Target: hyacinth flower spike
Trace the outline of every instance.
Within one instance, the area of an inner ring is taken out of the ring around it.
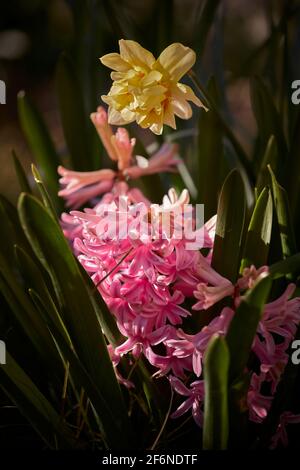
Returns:
[[[58,166],[58,172],[61,177],[60,181],[62,188],[59,192],[60,196],[66,199],[66,203],[67,207],[77,208],[81,206],[94,198],[112,190],[118,181],[130,179],[136,179],[144,175],[153,174],[163,172],[176,172],[178,164],[180,160],[177,154],[177,145],[168,143],[164,144],[149,160],[140,156],[134,156],[133,152],[136,142],[134,138],[130,138],[126,129],[119,127],[114,134],[111,127],[108,123],[107,113],[103,107],[98,107],[97,112],[91,114],[91,119],[103,144],[110,159],[117,164],[117,170],[107,169],[89,172],[78,172],[64,168],[63,166]],[[125,183],[126,191],[129,189]]]

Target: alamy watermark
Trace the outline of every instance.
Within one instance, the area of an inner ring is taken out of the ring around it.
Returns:
[[[299,105],[300,103],[300,80],[294,80],[291,85],[292,90],[295,90],[292,92],[291,99],[292,103],[295,105]]]
[[[2,80],[0,80],[0,104],[6,104],[6,85],[4,81]]]
[[[293,351],[294,350],[291,356],[291,362],[295,365],[299,365],[300,363],[300,340],[298,339],[299,340],[295,340],[291,343],[291,347]]]
[[[6,345],[4,341],[0,340],[0,365],[2,365],[6,364]]]
[[[97,208],[97,216],[83,216],[89,221],[96,221],[95,230],[98,238],[102,240],[109,239],[123,240],[127,238],[134,240],[140,240],[146,243],[150,240],[166,240],[171,239],[184,241],[186,250],[197,250],[202,248],[205,239],[204,216],[204,204],[198,204],[194,206],[190,204],[174,204],[166,207],[151,203],[150,207],[142,202],[130,206],[127,199],[120,197],[118,203],[102,204]]]

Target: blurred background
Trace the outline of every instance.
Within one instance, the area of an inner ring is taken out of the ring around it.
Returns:
[[[62,51],[67,51],[73,62],[84,94],[86,115],[93,111],[100,102],[101,93],[107,92],[110,85],[108,70],[100,64],[98,58],[105,53],[117,51],[117,40],[122,37],[134,39],[157,55],[170,42],[178,41],[195,49],[197,53],[197,72],[204,85],[213,74],[221,90],[224,109],[228,111],[230,123],[248,154],[254,151],[256,127],[250,104],[249,78],[254,75],[261,76],[278,101],[284,93],[289,97],[291,80],[300,78],[299,62],[300,40],[300,2],[279,0],[230,0],[207,2],[205,14],[208,20],[203,23],[203,10],[205,3],[201,0],[12,0],[1,3],[0,28],[0,79],[5,81],[7,89],[6,105],[0,105],[0,191],[14,203],[19,189],[16,180],[11,157],[11,149],[15,149],[26,170],[33,158],[20,131],[17,108],[17,93],[23,89],[34,101],[46,122],[59,153],[64,155],[65,145],[58,109],[56,86],[56,64]],[[288,48],[289,60],[288,70],[281,53],[284,48]],[[184,128],[186,123],[180,122],[179,127]],[[214,20],[210,27],[211,16]]]

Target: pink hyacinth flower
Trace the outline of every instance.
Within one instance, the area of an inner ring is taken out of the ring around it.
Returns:
[[[111,142],[115,150],[117,156],[118,166],[118,170],[122,171],[129,167],[132,160],[132,155],[136,140],[135,138],[130,139],[127,130],[123,128],[118,128],[116,134],[111,137]]]
[[[97,107],[97,111],[91,114],[90,117],[96,129],[106,151],[111,160],[116,161],[118,160],[118,156],[115,148],[112,142],[113,133],[111,127],[108,122],[108,118],[106,110],[101,106]]]
[[[59,181],[65,187],[59,191],[58,195],[67,199],[67,206],[75,208],[79,207],[88,201],[99,195],[107,192],[111,190],[113,185],[113,181],[116,175],[116,173],[112,170],[108,169],[90,172],[78,172],[66,169],[62,166],[58,166],[58,172],[62,177]]]
[[[271,406],[272,402],[272,396],[266,396],[261,393],[261,386],[265,379],[265,374],[258,374],[253,373],[251,378],[250,387],[247,396],[247,402],[249,410],[249,419],[254,422],[261,423],[266,417]]]
[[[177,154],[178,148],[176,144],[164,143],[160,149],[148,160],[146,158],[137,156],[137,165],[130,166],[124,170],[124,175],[129,178],[136,179],[142,176],[147,175],[160,173],[165,172],[176,172],[178,163],[180,163],[180,160]]]
[[[277,430],[275,434],[272,438],[270,446],[270,449],[274,449],[277,448],[280,443],[281,443],[283,447],[287,447],[288,445],[288,436],[286,428],[287,425],[292,424],[299,424],[300,422],[300,414],[296,415],[288,411],[286,411],[281,414],[279,424]]]
[[[240,290],[244,290],[252,287],[257,280],[268,273],[268,267],[264,266],[258,269],[253,266],[244,269],[243,275],[237,282],[235,286],[228,280],[215,271],[210,265],[207,259],[201,256],[199,261],[198,268],[199,275],[200,275],[204,282],[200,282],[197,286],[197,290],[194,291],[194,297],[199,300],[192,308],[195,310],[207,309],[227,296],[231,296],[236,293],[239,294]],[[236,306],[239,302],[239,296],[235,300]]]
[[[171,418],[177,418],[181,416],[187,412],[192,408],[192,415],[196,423],[201,428],[203,424],[203,410],[202,410],[204,399],[204,382],[203,380],[192,382],[189,389],[183,382],[176,377],[170,375],[169,379],[172,387],[174,391],[180,395],[187,397],[187,399],[178,407],[176,411],[172,413]]]
[[[186,334],[180,329],[177,330],[177,339],[171,339],[166,341],[166,344],[174,349],[174,356],[181,358],[191,357],[192,359],[193,369],[196,376],[200,377],[202,370],[202,360],[208,344],[213,334],[225,335],[234,314],[233,310],[227,307],[225,307],[219,316],[214,319],[198,333],[194,335]]]

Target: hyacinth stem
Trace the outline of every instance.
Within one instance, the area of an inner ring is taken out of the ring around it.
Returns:
[[[213,100],[201,84],[197,77],[196,73],[192,69],[188,73],[191,80],[202,96],[204,97],[203,104],[214,112],[220,121],[225,132],[228,138],[231,142],[242,164],[249,179],[250,183],[254,184],[255,180],[254,173],[247,155],[241,145],[221,114],[218,108],[215,104]]]
[[[164,420],[161,428],[153,444],[150,449],[150,450],[154,450],[156,447],[163,433],[171,412],[173,402],[174,392],[172,388],[171,389],[171,394],[169,406]]]
[[[140,357],[138,357],[135,361],[130,370],[127,377],[127,380],[130,380],[131,377],[139,362]]]

